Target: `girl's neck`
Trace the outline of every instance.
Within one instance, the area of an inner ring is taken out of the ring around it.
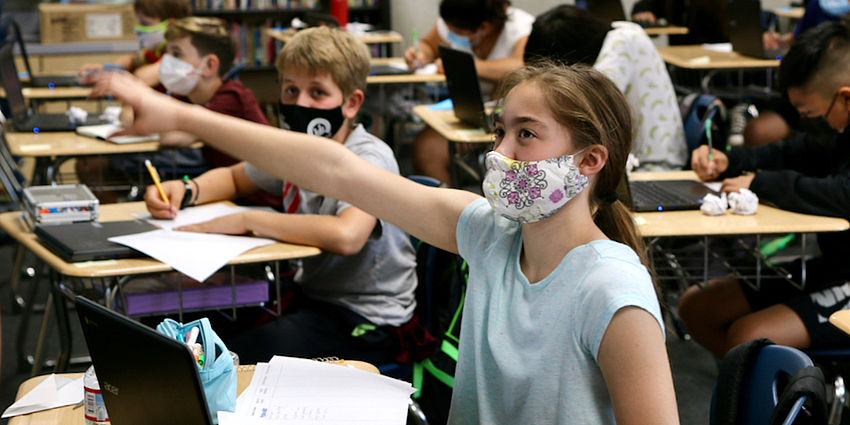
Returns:
[[[528,281],[533,284],[542,280],[556,269],[566,255],[575,248],[589,243],[595,240],[603,240],[608,238],[594,223],[585,199],[574,199],[553,215],[536,223],[522,225],[523,245],[520,261],[521,268]]]

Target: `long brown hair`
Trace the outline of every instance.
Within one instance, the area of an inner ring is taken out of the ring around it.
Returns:
[[[624,178],[627,158],[632,146],[632,120],[629,104],[620,90],[604,75],[585,65],[562,66],[550,61],[541,61],[509,73],[503,78],[496,92],[497,98],[503,100],[512,89],[523,82],[534,82],[541,88],[546,103],[556,120],[570,131],[572,138],[578,150],[594,144],[604,145],[608,152],[608,157],[592,188],[591,207],[595,209],[594,222],[609,239],[628,245],[636,252],[645,266],[651,270],[643,240],[637,232],[630,214],[625,205],[617,199],[617,190]]]

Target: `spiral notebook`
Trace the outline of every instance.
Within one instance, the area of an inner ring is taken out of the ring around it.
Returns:
[[[114,124],[103,124],[99,125],[81,126],[76,128],[76,133],[82,136],[90,137],[118,144],[127,144],[148,142],[155,141],[159,141],[159,134],[153,134],[130,136],[111,136],[123,128]]]

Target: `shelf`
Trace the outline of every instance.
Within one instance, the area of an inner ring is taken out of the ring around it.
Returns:
[[[277,8],[273,9],[212,9],[194,10],[194,16],[228,17],[255,16],[267,15],[272,16],[289,15],[312,12],[321,12],[321,8]]]

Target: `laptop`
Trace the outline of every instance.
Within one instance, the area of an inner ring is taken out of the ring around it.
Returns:
[[[487,114],[484,105],[483,98],[473,56],[469,53],[440,45],[439,50],[443,65],[448,92],[453,104],[454,114],[461,121],[476,128],[480,128],[489,133],[493,129],[491,116]]]
[[[782,49],[765,51],[763,43],[762,11],[760,0],[735,0],[728,3],[728,10],[729,24],[728,28],[730,41],[734,51],[742,55],[760,59],[772,59],[781,60],[787,50]]]
[[[23,187],[24,177],[19,170],[16,162],[9,149],[7,141],[5,138],[5,133],[0,126],[0,182],[5,190],[12,203],[18,206],[22,206]]]
[[[618,191],[621,199],[633,212],[655,212],[681,210],[695,210],[701,207],[704,196],[708,194],[719,195],[718,193],[696,180],[664,180],[630,181],[625,176],[625,184],[620,187]]]
[[[66,114],[53,114],[37,113],[29,108],[24,98],[13,55],[13,42],[4,42],[0,48],[0,78],[6,93],[6,99],[10,107],[15,128],[19,131],[71,131],[78,125],[89,125],[102,124],[102,120],[90,114],[85,123],[76,124],[71,122]]]
[[[199,374],[193,355],[186,345],[81,296],[75,298],[76,310],[102,393],[103,399],[111,423],[123,425],[172,424],[189,424],[212,425],[212,421]]]
[[[137,257],[144,255],[126,246],[108,241],[110,237],[146,232],[158,229],[157,227],[147,222],[139,220],[126,220],[124,221],[96,222],[81,222],[77,223],[38,225],[34,227],[34,232],[46,247],[67,262],[72,262]]]
[[[30,80],[27,85],[30,87],[50,87],[48,88],[67,86],[80,86],[80,76],[70,74],[60,75],[37,75],[33,73],[29,60],[24,40],[19,26],[15,20],[11,19],[9,25],[13,31],[20,51],[20,54]]]
[[[624,21],[629,21],[626,16],[621,0],[587,0],[584,4],[585,9],[597,18],[605,22]],[[639,25],[644,28],[661,28],[669,26],[660,22],[642,21],[630,21]]]

